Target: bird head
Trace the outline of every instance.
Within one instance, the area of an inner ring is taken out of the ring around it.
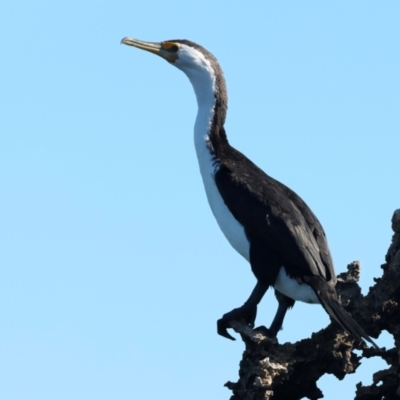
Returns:
[[[190,78],[194,75],[206,73],[214,76],[217,72],[222,76],[222,72],[215,57],[209,52],[201,46],[188,40],[184,40],[180,39],[163,41],[158,43],[154,42],[147,42],[127,37],[121,39],[121,43],[141,49],[157,55],[184,72]]]
[[[215,101],[215,96],[218,96],[220,105],[226,112],[227,102],[226,86],[222,71],[216,59],[211,53],[201,46],[188,40],[177,39],[160,42],[146,42],[132,38],[126,37],[121,40],[121,43],[141,49],[157,55],[184,72],[191,82],[194,88],[197,98],[199,104]],[[225,111],[222,117],[221,122],[225,117]]]

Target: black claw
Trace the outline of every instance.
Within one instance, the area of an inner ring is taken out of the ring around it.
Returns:
[[[235,340],[235,338],[230,335],[227,330],[230,326],[229,322],[235,320],[242,321],[248,325],[252,328],[254,327],[255,317],[256,319],[257,307],[255,306],[250,306],[246,304],[241,307],[235,309],[223,315],[223,317],[217,321],[217,330],[218,334],[228,339]]]
[[[230,328],[229,323],[228,325],[227,321],[222,318],[217,321],[217,330],[218,334],[228,339],[232,340],[236,340],[235,338],[228,333],[227,329]]]

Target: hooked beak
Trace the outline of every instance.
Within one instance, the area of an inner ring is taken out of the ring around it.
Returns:
[[[162,47],[162,43],[148,42],[138,40],[133,38],[126,37],[121,40],[121,43],[127,45],[135,47],[149,52],[157,55],[161,57],[170,62],[174,62],[177,58],[176,53],[172,53],[166,49]]]

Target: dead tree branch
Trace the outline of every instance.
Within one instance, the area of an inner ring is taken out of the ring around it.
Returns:
[[[332,322],[326,328],[299,342],[280,344],[264,335],[262,331],[254,331],[244,324],[238,322],[232,323],[232,328],[241,335],[246,347],[240,364],[239,379],[236,383],[228,382],[224,385],[234,392],[229,400],[297,400],[305,397],[312,400],[323,398],[322,392],[317,386],[318,379],[326,373],[335,375],[338,379],[342,379],[349,373],[356,371],[362,358],[380,357],[387,362],[388,368],[373,374],[373,385],[367,386],[357,385],[355,400],[400,400],[400,379],[399,374],[400,342],[400,209],[394,212],[392,220],[393,238],[386,256],[386,263],[382,265],[382,276],[375,279],[375,283],[366,296],[362,295],[358,282],[360,274],[360,266],[357,261],[348,265],[348,271],[338,276],[337,290],[345,307],[372,338],[376,338],[384,329],[394,337],[395,347],[390,349],[377,349],[369,348],[362,342],[355,341],[353,337],[346,334],[336,323]],[[355,353],[354,349],[361,350],[360,356]]]

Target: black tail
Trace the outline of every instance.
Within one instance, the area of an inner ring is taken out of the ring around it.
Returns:
[[[351,316],[350,314],[346,312],[340,302],[334,286],[326,282],[318,276],[307,279],[307,283],[313,288],[321,304],[326,311],[344,330],[358,338],[360,340],[364,339],[366,341],[372,344],[375,348],[380,349],[376,344]]]

